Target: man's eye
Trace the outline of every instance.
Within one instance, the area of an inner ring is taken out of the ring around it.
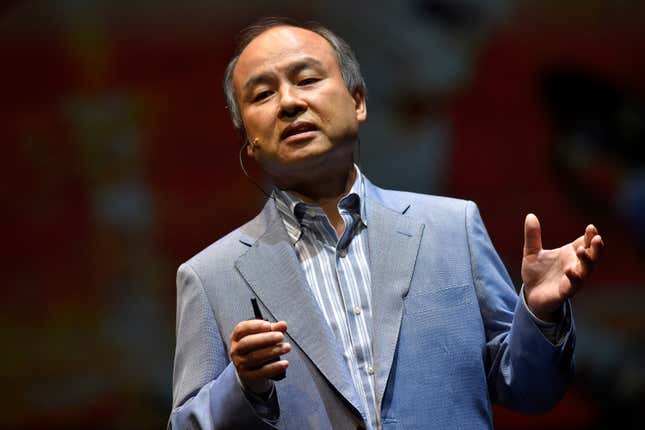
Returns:
[[[307,78],[299,81],[298,84],[299,86],[303,86],[312,84],[319,81],[319,79],[317,78],[313,78],[313,77],[311,78]]]
[[[260,101],[268,97],[271,93],[271,92],[267,90],[261,92],[256,95],[255,96],[253,99],[254,102]]]

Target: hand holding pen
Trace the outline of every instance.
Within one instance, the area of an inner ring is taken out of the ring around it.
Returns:
[[[289,364],[287,360],[282,360],[280,356],[287,353],[292,349],[289,343],[283,343],[287,325],[285,321],[270,323],[263,318],[256,300],[251,298],[255,319],[240,322],[234,329],[230,337],[230,356],[241,382],[251,391],[258,394],[267,393],[271,388],[271,380],[278,380],[282,379]]]

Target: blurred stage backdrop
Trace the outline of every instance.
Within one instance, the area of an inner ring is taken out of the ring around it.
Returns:
[[[546,416],[530,417],[495,408],[497,429],[642,429],[645,394],[645,165],[645,3],[634,0],[519,1],[499,0],[311,1],[215,1],[14,0],[0,2],[0,139],[4,153],[1,173],[4,231],[1,249],[4,285],[0,316],[3,429],[116,429],[163,428],[170,410],[175,308],[175,270],[182,261],[257,213],[264,198],[242,174],[236,158],[241,143],[232,130],[221,92],[223,70],[232,53],[236,31],[256,18],[268,14],[320,20],[349,40],[359,56],[369,88],[368,121],[362,131],[362,166],[369,177],[380,185],[476,200],[495,244],[518,286],[525,212],[533,211],[541,218],[546,248],[574,239],[589,221],[598,225],[608,250],[591,283],[574,300],[578,337],[576,382],[560,405]]]

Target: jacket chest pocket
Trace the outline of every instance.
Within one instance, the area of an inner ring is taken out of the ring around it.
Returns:
[[[446,288],[440,288],[428,290],[420,293],[412,293],[404,300],[405,312],[410,315],[415,314],[449,310],[455,308],[459,308],[472,303],[474,291],[470,285],[466,285],[453,286]]]

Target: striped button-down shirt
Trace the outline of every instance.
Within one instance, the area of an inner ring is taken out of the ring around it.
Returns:
[[[338,209],[345,224],[345,229],[340,239],[324,211],[318,206],[306,204],[292,194],[277,188],[274,192],[276,205],[306,276],[307,281],[325,319],[339,343],[365,414],[364,418],[369,429],[378,429],[380,420],[375,399],[372,335],[371,286],[367,232],[367,223],[364,207],[364,186],[360,170],[356,167],[356,179],[348,194],[339,199]]]

